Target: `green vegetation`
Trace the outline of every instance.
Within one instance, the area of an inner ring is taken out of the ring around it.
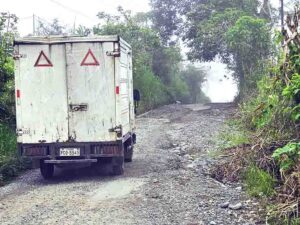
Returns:
[[[291,169],[297,164],[300,157],[300,143],[289,143],[283,147],[276,150],[274,152],[272,156],[279,164],[281,172],[282,171],[287,171]]]
[[[156,31],[150,24],[152,19],[149,13],[139,13],[134,15],[120,7],[118,9],[119,15],[115,16],[109,15],[103,12],[97,14],[103,25],[93,27],[93,33],[100,35],[119,35],[131,45],[133,50],[133,66],[134,88],[139,89],[142,95],[140,113],[161,105],[178,101],[186,103],[206,102],[210,100],[201,91],[201,85],[205,80],[205,71],[199,70],[191,66],[187,66],[186,69],[181,69],[182,58],[179,45],[175,43],[171,45],[164,45]]]
[[[0,124],[2,121],[12,125],[14,122],[14,114],[15,116],[14,109],[14,68],[12,56],[13,49],[12,45],[15,33],[16,33],[16,26],[17,20],[16,16],[11,14],[5,13],[0,13]]]
[[[275,194],[274,188],[275,186],[275,180],[270,174],[263,170],[259,168],[255,165],[252,165],[247,168],[245,173],[245,177],[244,177],[247,190],[250,196],[257,197],[265,196],[269,197]]]
[[[219,143],[221,149],[227,149],[243,145],[249,144],[250,142],[248,135],[248,133],[240,127],[241,126],[233,121],[229,121],[225,126],[224,130],[222,130],[218,136],[218,139],[221,140],[221,143]]]
[[[4,184],[7,181],[18,174],[22,170],[28,167],[28,163],[24,160],[19,159],[16,155],[16,138],[14,130],[15,125],[14,98],[14,68],[12,56],[13,49],[12,45],[13,39],[16,34],[16,29],[17,17],[14,15],[6,13],[1,13],[0,16],[0,86],[0,185]]]
[[[287,30],[276,34],[275,40],[270,40],[271,30],[266,20],[247,15],[241,16],[227,31],[225,37],[229,44],[227,51],[238,55],[235,61],[237,70],[233,69],[239,76],[240,91],[239,106],[239,116],[234,124],[241,133],[246,135],[245,139],[236,137],[235,129],[223,136],[224,146],[232,149],[228,152],[233,156],[230,161],[217,168],[221,171],[221,179],[233,180],[232,177],[244,178],[247,189],[250,195],[258,197],[272,197],[272,207],[268,207],[268,216],[267,220],[269,224],[299,224],[299,211],[298,207],[300,182],[300,169],[299,165],[300,149],[299,138],[300,132],[299,128],[300,120],[300,37],[294,32],[298,29],[300,9],[296,8],[295,13],[287,17]],[[239,146],[244,140],[248,141],[249,147]],[[279,48],[284,39],[284,49]],[[259,47],[264,48],[263,52],[259,52]],[[247,42],[252,44],[247,46]]]
[[[256,88],[256,82],[264,70],[266,62],[271,55],[271,28],[272,13],[269,1],[264,1],[263,5],[257,0],[228,0],[224,1],[216,0],[206,0],[202,1],[196,0],[184,0],[179,2],[175,0],[151,0],[151,4],[153,8],[154,25],[158,29],[163,40],[167,43],[172,43],[174,34],[180,36],[189,48],[188,56],[190,60],[211,61],[217,58],[227,65],[234,73],[234,77],[239,85],[239,99],[244,98]]]
[[[5,157],[10,157],[14,155],[16,150],[16,138],[13,131],[8,127],[6,125],[0,124],[0,159],[4,158]]]

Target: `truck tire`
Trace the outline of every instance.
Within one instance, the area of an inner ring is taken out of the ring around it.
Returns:
[[[133,146],[126,146],[124,153],[124,156],[125,162],[132,162],[133,154]]]
[[[44,163],[44,160],[41,160],[40,164],[40,168],[41,174],[42,175],[44,179],[51,179],[53,177],[54,173],[54,165],[52,164],[48,164]]]
[[[124,172],[124,157],[114,157],[112,161],[112,175],[119,176],[117,175],[122,175]]]

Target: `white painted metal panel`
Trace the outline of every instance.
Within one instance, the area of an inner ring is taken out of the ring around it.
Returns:
[[[129,61],[128,59],[130,51],[124,46],[121,45],[121,49],[120,68],[120,104],[121,122],[123,129],[123,133],[125,134],[129,132],[130,132],[130,98],[132,94],[132,93],[128,92],[130,91],[129,86],[130,81],[129,76],[130,75],[129,70]]]
[[[113,51],[113,43],[111,42],[103,43],[97,42],[95,43],[76,43],[66,44],[67,62],[68,103],[69,104],[69,136],[79,142],[112,141],[116,139],[116,134],[108,131],[116,126],[116,102],[115,95],[114,56],[106,56],[106,52],[110,52]],[[87,106],[86,110],[80,111],[72,111],[70,105],[81,105],[79,104]],[[84,58],[86,58],[86,65],[82,65]],[[93,58],[91,54],[88,54],[89,50],[91,51],[95,58]],[[100,65],[96,65],[96,59],[99,64]]]
[[[130,127],[130,132],[135,129],[135,116],[134,107],[133,90],[133,79],[132,62],[132,53],[130,48],[130,54],[128,54],[128,74],[129,84],[128,82],[129,88],[129,109]]]
[[[20,96],[16,99],[17,121],[17,129],[22,130],[23,134],[18,140],[24,143],[57,142],[67,141],[68,137],[68,125],[67,120],[68,116],[67,105],[66,78],[65,50],[64,45],[20,45],[16,48],[21,55],[26,56],[16,60],[16,90],[19,91]],[[48,63],[44,56],[41,56],[39,63],[37,60],[41,53],[42,50],[44,54],[51,62],[52,66],[44,66]],[[35,64],[41,65],[43,66],[35,66]]]
[[[125,119],[126,123],[128,120],[128,125],[126,128],[128,129],[124,129],[124,133],[130,132],[134,132],[135,126],[135,116],[134,109],[133,90],[133,80],[132,61],[132,51],[130,46],[124,40],[120,39],[120,42],[124,52],[124,56],[125,56],[125,52],[127,57],[125,58],[124,63],[126,62],[126,66],[127,72],[126,77],[127,75],[127,84],[128,96],[126,104],[128,103],[128,118]]]

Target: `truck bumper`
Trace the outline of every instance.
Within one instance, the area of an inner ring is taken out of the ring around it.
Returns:
[[[73,159],[71,160],[44,160],[44,163],[49,164],[70,164],[85,163],[96,163],[97,161],[97,159]]]
[[[120,141],[108,142],[79,143],[52,143],[30,144],[18,144],[18,149],[20,156],[31,158],[33,161],[36,160],[44,159],[46,164],[57,164],[80,163],[92,163],[97,162],[97,158],[123,157],[124,155],[123,143],[121,139]],[[60,156],[60,149],[64,148],[75,148],[80,149],[80,155],[76,156]]]

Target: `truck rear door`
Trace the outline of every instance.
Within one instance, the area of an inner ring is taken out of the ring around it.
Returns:
[[[16,69],[15,73],[16,87],[17,127],[18,132],[20,135],[18,141],[25,143],[63,142],[68,140],[68,116],[66,78],[65,44],[54,44],[56,45],[40,44],[36,45],[32,44],[16,45],[16,50],[22,57],[15,61]]]
[[[78,142],[110,141],[115,139],[115,133],[108,130],[116,126],[115,72],[114,65],[114,57],[109,56],[105,53],[113,51],[113,42],[89,42],[85,43],[66,43],[67,80],[68,112],[68,119],[69,139],[72,139]]]

